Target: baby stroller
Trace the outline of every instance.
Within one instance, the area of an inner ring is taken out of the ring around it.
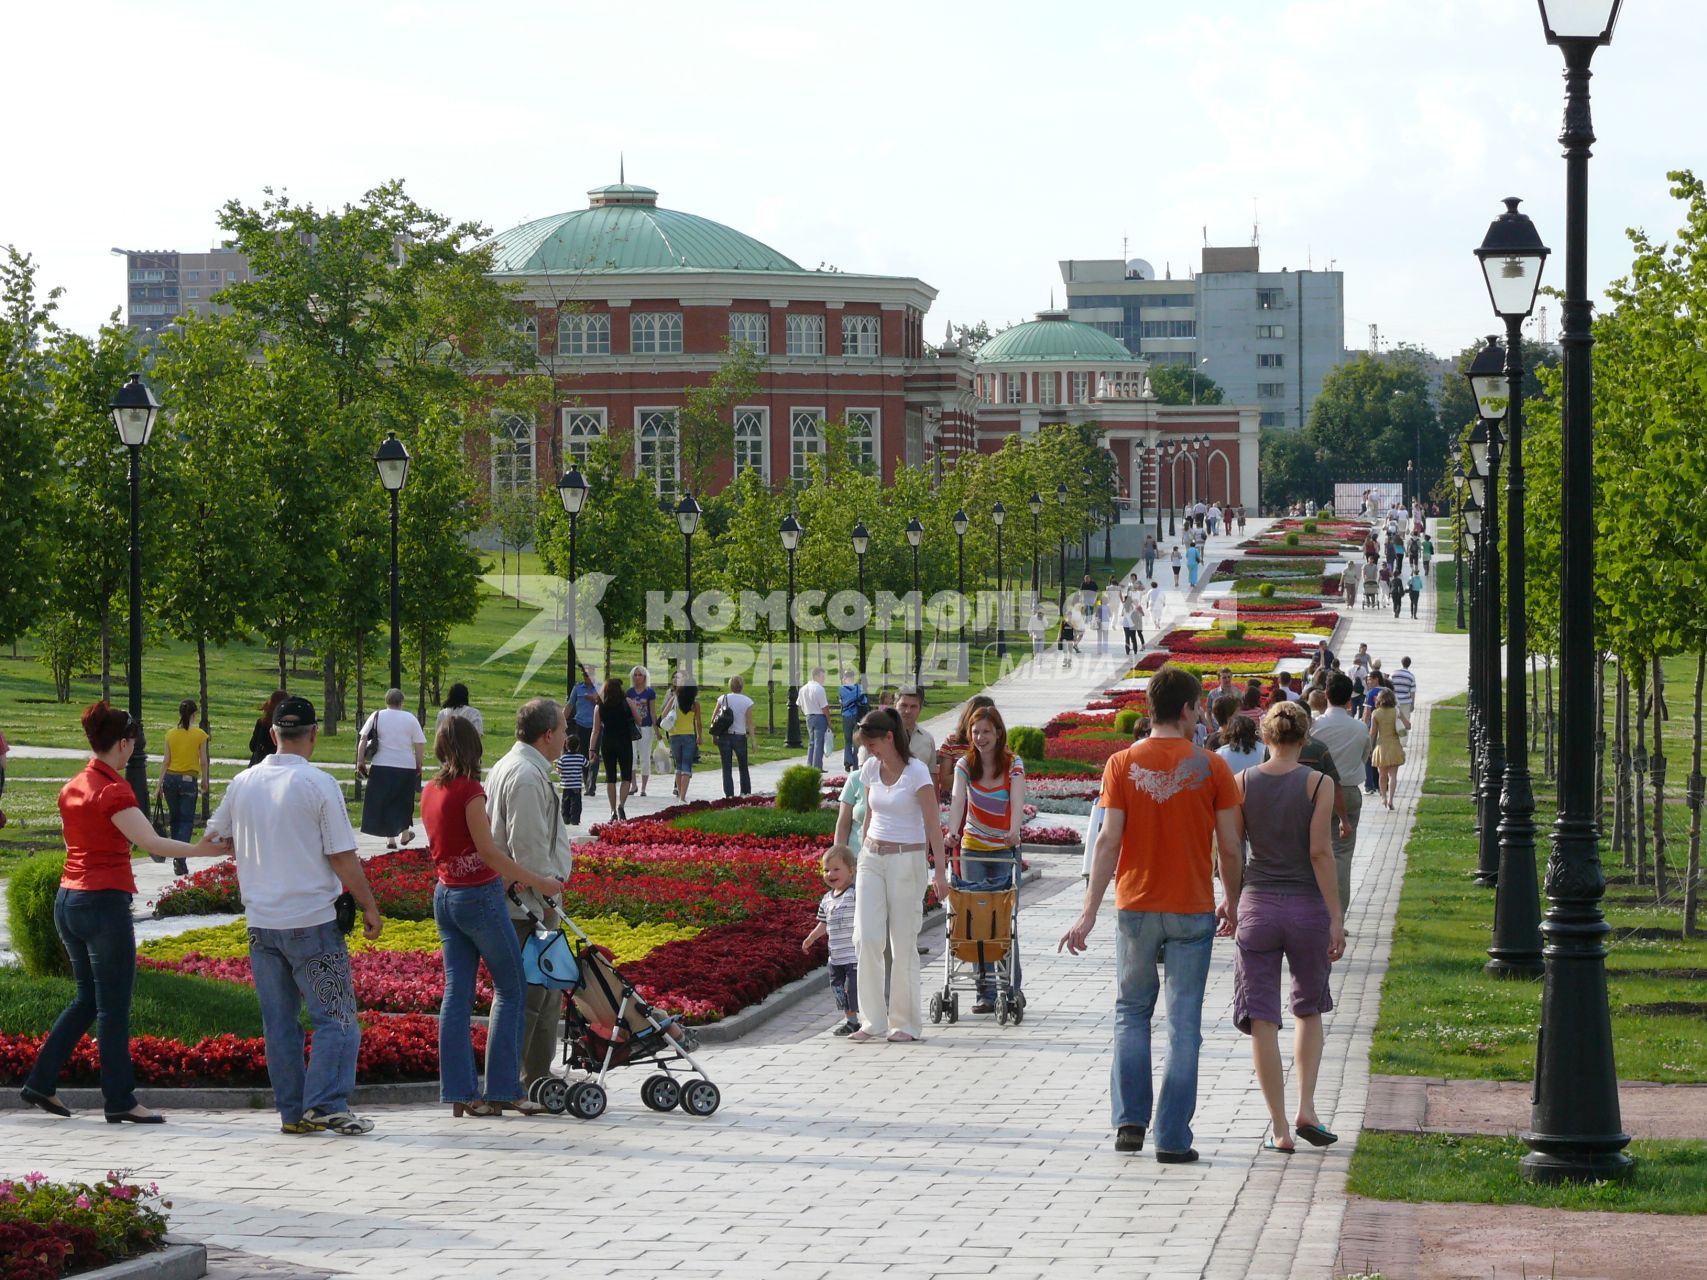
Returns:
[[[1012,849],[1012,867],[995,879],[973,882],[951,876],[946,923],[947,932],[942,989],[931,996],[929,1010],[932,1023],[959,1021],[961,990],[978,994],[980,985],[994,989],[997,1024],[1022,1023],[1027,1001],[1020,987],[1019,928],[1019,891],[1021,859],[1018,849]],[[979,973],[980,966],[989,965],[993,971],[987,979]],[[979,860],[998,861],[1000,854],[985,854]]]
[[[573,946],[561,931],[545,925],[512,889],[511,897],[526,913],[535,930],[524,949],[524,970],[529,982],[565,992],[569,996],[563,1021],[562,1056],[567,1078],[552,1075],[533,1082],[528,1095],[556,1115],[566,1111],[582,1119],[596,1119],[607,1109],[606,1077],[611,1068],[651,1064],[657,1069],[641,1086],[641,1099],[649,1109],[662,1112],[677,1108],[698,1118],[714,1114],[721,1102],[720,1091],[692,1057],[698,1038],[676,1015],[661,1015],[645,1002],[615,967],[608,951],[593,944],[571,919],[563,917],[576,940]]]

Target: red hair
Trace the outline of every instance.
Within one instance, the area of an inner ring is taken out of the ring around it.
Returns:
[[[134,736],[134,725],[128,713],[112,706],[104,699],[89,705],[81,714],[81,724],[92,750],[97,754],[104,754],[125,738]]]
[[[971,730],[981,721],[988,721],[996,732],[996,740],[992,754],[999,763],[999,775],[1005,777],[1012,770],[1013,756],[1007,745],[1007,732],[1004,720],[994,704],[975,708],[967,717],[965,735],[968,746],[965,756],[970,777],[975,781],[984,776],[984,763],[971,736]]]

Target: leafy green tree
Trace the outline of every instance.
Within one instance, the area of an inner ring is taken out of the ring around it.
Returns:
[[[400,500],[399,572],[400,622],[413,653],[420,717],[425,721],[429,678],[442,672],[453,627],[473,621],[477,613],[480,558],[470,542],[479,522],[474,496],[475,482],[463,458],[461,417],[441,406],[407,432],[399,432],[411,454],[409,478]]]
[[[50,486],[52,454],[49,427],[48,351],[44,345],[52,330],[52,318],[61,290],[38,296],[35,261],[8,244],[0,261],[0,460],[0,546],[7,550],[0,558],[0,642],[16,640],[38,616],[43,602],[45,569],[50,553],[42,517],[42,498]]]
[[[1259,438],[1259,453],[1262,501],[1271,509],[1285,506],[1314,497],[1321,501],[1318,491],[1321,486],[1316,454],[1321,447],[1312,443],[1305,433],[1287,428],[1262,428]],[[1337,459],[1328,464],[1330,477],[1336,474],[1358,474],[1356,470],[1348,471]]]
[[[501,584],[508,549],[513,548],[517,551],[517,607],[521,605],[520,575],[521,571],[520,553],[523,547],[532,540],[539,516],[539,503],[537,491],[514,489],[494,497],[491,503],[493,527],[499,538],[501,551]]]
[[[1189,366],[1168,364],[1152,366],[1148,374],[1153,394],[1159,402],[1166,405],[1215,405],[1223,403],[1224,395],[1223,389],[1202,371]]]
[[[685,390],[678,423],[679,453],[682,479],[689,492],[699,495],[708,491],[714,469],[733,454],[733,406],[756,395],[765,361],[745,344],[728,344],[725,358],[704,386],[690,386]]]
[[[1365,353],[1327,374],[1303,432],[1312,450],[1323,447],[1336,476],[1386,480],[1403,478],[1409,461],[1418,459],[1425,489],[1447,469],[1448,435],[1442,428],[1433,401],[1428,371],[1421,361],[1400,353],[1395,358],[1377,359]],[[1264,491],[1269,496],[1269,481],[1265,472]]]

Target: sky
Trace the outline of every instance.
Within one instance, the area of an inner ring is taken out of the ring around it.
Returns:
[[[1544,283],[1562,286],[1564,167],[1556,142],[1563,102],[1559,52],[1545,44],[1533,0],[1236,0],[946,4],[678,3],[301,1],[289,7],[171,0],[8,6],[8,64],[0,104],[9,126],[0,201],[0,240],[36,257],[42,284],[63,286],[60,322],[90,331],[123,299],[124,266],[111,247],[201,250],[218,241],[217,210],[229,198],[257,204],[269,185],[315,205],[340,205],[393,177],[429,208],[496,229],[586,205],[586,189],[626,176],[661,191],[660,204],[733,225],[807,266],[919,277],[940,291],[925,325],[933,340],[948,323],[1013,323],[1063,297],[1058,260],[1132,256],[1182,277],[1197,266],[1202,244],[1249,245],[1256,224],[1265,269],[1333,266],[1345,273],[1347,347],[1408,342],[1451,354],[1495,326],[1472,252],[1507,195],[1519,195],[1555,255]],[[1628,226],[1667,239],[1680,221],[1665,172],[1707,163],[1707,116],[1694,101],[1707,55],[1707,6],[1696,0],[1630,0],[1593,70],[1597,143],[1590,184],[1590,278],[1597,289],[1629,268]]]

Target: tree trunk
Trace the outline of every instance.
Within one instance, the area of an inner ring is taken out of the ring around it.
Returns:
[[[1597,826],[1604,831],[1606,827],[1605,814],[1605,755],[1606,741],[1605,724],[1606,718],[1604,701],[1606,666],[1606,654],[1600,651],[1596,656],[1595,693],[1594,703],[1596,710],[1595,735],[1595,767],[1597,812],[1596,817]]]
[[[507,594],[508,577],[507,572],[507,544],[501,535],[500,540],[501,563],[500,580],[500,593],[501,597]]]
[[[111,702],[111,671],[110,630],[111,608],[110,604],[104,604],[101,613],[100,643],[101,657],[101,696],[103,701]]]
[[[207,651],[205,639],[198,637],[197,646],[201,714],[200,725],[205,734],[210,732]],[[209,790],[203,790],[201,798],[201,817],[204,827],[209,817]],[[210,773],[211,769],[211,749],[210,751]],[[203,780],[211,782],[211,778]]]
[[[1630,769],[1630,693],[1625,660],[1620,656],[1616,701],[1615,796],[1615,841],[1621,852],[1623,866],[1630,871],[1634,870],[1633,844],[1630,837],[1629,797],[1631,784]]]
[[[442,706],[443,702],[441,687],[443,669],[442,664],[435,663],[432,672],[432,701],[435,706]]]
[[[1549,781],[1555,778],[1554,730],[1554,697],[1553,682],[1554,660],[1550,654],[1545,669],[1544,760],[1545,776]]]
[[[424,726],[426,722],[427,655],[424,639],[418,643],[418,718]]]
[[[1684,892],[1684,913],[1683,932],[1686,937],[1697,937],[1698,894],[1701,874],[1700,863],[1702,835],[1702,812],[1704,803],[1703,754],[1703,693],[1707,678],[1707,646],[1698,651],[1694,692],[1693,753],[1692,772],[1689,785],[1689,803],[1691,811],[1689,849]]]
[[[1664,822],[1665,759],[1663,741],[1663,699],[1664,679],[1661,658],[1656,655],[1652,660],[1654,700],[1653,742],[1654,746],[1651,762],[1654,794],[1653,827],[1653,859],[1656,901],[1662,907],[1665,903],[1668,880],[1666,860],[1666,836]]]
[[[612,638],[608,621],[603,632],[603,670],[606,678],[609,678],[612,660]]]
[[[286,656],[287,640],[285,633],[281,630],[278,646],[278,663],[279,689],[288,689]]]
[[[337,669],[338,665],[335,651],[329,648],[322,657],[323,697],[325,708],[321,713],[322,727],[321,731],[328,736],[335,734],[342,710],[338,692]]]
[[[1529,748],[1532,753],[1540,751],[1542,727],[1539,703],[1540,680],[1536,655],[1532,653],[1529,655],[1530,675],[1529,684],[1530,706],[1529,724],[1530,738]]]
[[[365,636],[357,634],[354,641],[355,657],[355,690],[356,711],[353,726],[358,734],[365,721],[365,701],[363,685],[365,673]],[[363,797],[363,783],[359,773],[354,776],[353,796],[358,803]]]
[[[1640,885],[1648,883],[1645,766],[1636,770],[1634,801],[1636,857],[1636,883]],[[1645,765],[1648,698],[1647,693],[1647,671],[1644,663],[1637,664],[1637,682],[1634,692],[1637,708],[1635,751]]]

